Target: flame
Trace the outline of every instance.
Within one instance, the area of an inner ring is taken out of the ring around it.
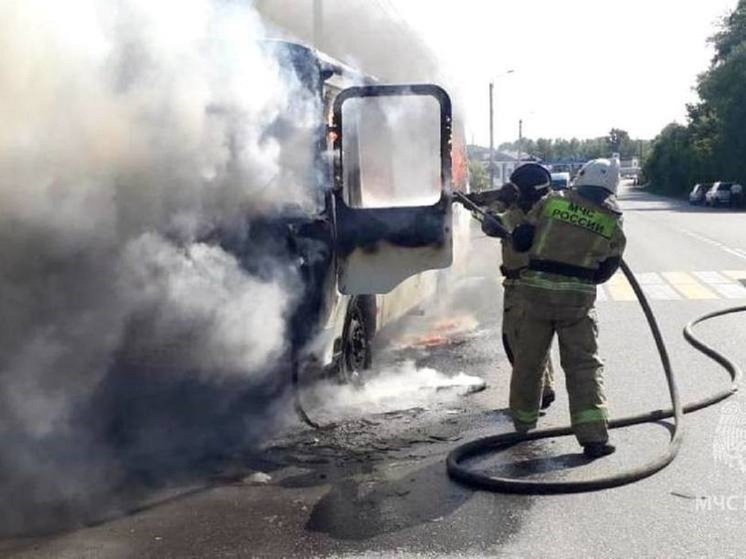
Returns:
[[[452,340],[446,336],[434,334],[420,338],[412,342],[411,346],[415,347],[419,347],[425,349],[429,349],[446,345]]]
[[[409,336],[402,341],[401,348],[413,348],[430,349],[445,346],[462,340],[458,339],[477,328],[478,322],[474,316],[470,314],[465,314],[460,316],[444,318],[435,322],[430,330],[423,335],[413,336]]]
[[[468,163],[463,132],[459,127],[455,127],[453,134],[451,155],[452,159],[452,181],[453,189],[462,192],[467,192],[468,174]]]

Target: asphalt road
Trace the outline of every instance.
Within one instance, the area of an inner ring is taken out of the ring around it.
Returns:
[[[2,557],[184,557],[441,556],[554,557],[743,557],[746,543],[746,400],[739,394],[728,409],[722,405],[685,417],[685,440],[679,458],[663,472],[631,486],[589,494],[543,497],[510,496],[473,492],[447,480],[444,463],[446,452],[461,440],[511,429],[506,415],[508,368],[498,343],[500,296],[496,275],[498,249],[493,240],[475,236],[471,276],[449,299],[421,316],[410,317],[400,331],[390,333],[378,359],[383,370],[407,369],[393,389],[383,386],[356,393],[334,390],[320,394],[323,403],[312,411],[341,423],[334,431],[314,432],[292,422],[259,455],[236,456],[217,476],[156,495],[136,513],[114,512],[107,521],[67,532],[1,541]],[[663,329],[686,401],[723,386],[727,379],[722,370],[687,346],[680,335],[685,322],[707,311],[746,302],[746,214],[701,208],[627,189],[622,194],[628,240],[627,261],[643,280]],[[602,289],[599,305],[601,343],[612,415],[626,415],[667,405],[665,384],[654,347],[641,314],[623,281],[614,280]],[[578,448],[571,438],[521,446],[477,464],[487,470],[534,478],[581,478],[639,464],[663,451],[669,437],[665,425],[647,425],[611,433],[619,452],[592,465],[578,459]],[[701,328],[706,338],[740,363],[746,365],[746,316],[735,316]],[[451,377],[460,372],[483,377],[489,386],[482,392],[461,396],[459,389],[429,386],[427,367]],[[567,402],[562,389],[559,398],[541,421],[545,426],[567,423]],[[270,478],[251,477],[258,470]]]

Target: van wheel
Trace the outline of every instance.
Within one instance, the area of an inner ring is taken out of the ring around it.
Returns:
[[[372,349],[371,344],[375,328],[375,304],[366,297],[353,297],[349,305],[342,336],[342,348],[339,366],[339,380],[344,383],[359,384],[363,383],[362,372],[370,368],[372,363]]]

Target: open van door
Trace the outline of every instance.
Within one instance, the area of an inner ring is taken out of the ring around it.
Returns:
[[[371,85],[345,89],[335,99],[332,127],[334,138],[335,171],[334,206],[338,284],[340,292],[351,295],[387,293],[406,278],[426,270],[449,267],[452,261],[451,154],[452,115],[450,98],[442,88],[434,85]]]

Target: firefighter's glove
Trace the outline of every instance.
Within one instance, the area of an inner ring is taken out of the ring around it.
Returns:
[[[518,198],[519,192],[516,186],[511,183],[507,183],[500,188],[470,193],[466,195],[472,202],[480,206],[490,206],[496,203],[499,203],[507,207],[514,203]]]
[[[498,217],[491,214],[488,214],[483,217],[481,226],[482,230],[487,236],[501,238],[505,237],[506,233],[505,229],[501,221]]]
[[[472,192],[463,195],[475,204],[479,205],[483,205],[483,192]]]
[[[512,183],[508,182],[498,189],[497,194],[497,200],[502,203],[506,206],[510,206],[518,200],[519,196],[519,190],[517,186]]]
[[[513,248],[518,252],[523,253],[529,251],[533,243],[535,232],[535,226],[528,224],[523,224],[513,229],[512,236]]]

